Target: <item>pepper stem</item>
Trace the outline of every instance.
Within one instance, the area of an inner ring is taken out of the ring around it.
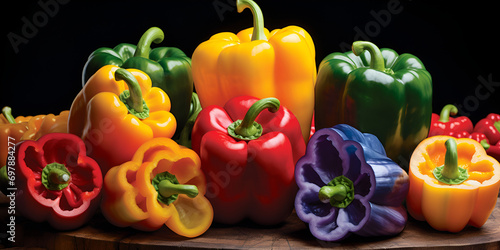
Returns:
[[[493,126],[495,127],[498,132],[500,132],[500,121],[495,121],[497,122],[494,122]]]
[[[254,27],[252,35],[252,41],[259,40],[267,40],[267,37],[265,36],[264,29],[264,20],[262,12],[260,8],[254,1],[250,0],[236,0],[237,10],[240,14],[244,9],[248,8],[250,9],[253,15],[253,25]]]
[[[193,198],[197,196],[199,192],[198,188],[194,185],[180,184],[177,179],[175,175],[172,174],[167,171],[159,173],[153,178],[152,183],[153,186],[158,193],[157,200],[167,205],[169,205],[177,199],[179,194],[184,194],[191,198]]]
[[[234,122],[227,128],[228,132],[233,138],[243,140],[253,140],[259,138],[262,134],[263,130],[261,125],[254,121],[257,117],[263,110],[267,109],[271,112],[277,112],[280,106],[280,102],[277,98],[271,97],[273,98],[266,98],[259,100],[252,105],[247,112],[243,120],[238,120]]]
[[[362,55],[362,54],[366,49],[370,54],[371,58],[370,63],[370,68],[380,71],[388,73],[390,73],[393,71],[390,69],[386,69],[384,59],[380,50],[376,45],[370,42],[366,41],[355,41],[352,45],[352,50],[355,55],[358,56]]]
[[[150,47],[152,42],[156,44],[160,43],[162,42],[164,38],[164,34],[162,30],[157,27],[151,27],[144,33],[140,39],[133,57],[140,57],[149,58],[149,54],[151,49]]]
[[[450,137],[445,143],[446,150],[445,157],[445,161],[443,166],[437,167],[433,170],[434,177],[441,182],[448,184],[459,184],[466,180],[469,176],[467,170],[458,166],[457,145],[456,140]]]
[[[146,119],[149,115],[149,110],[146,104],[143,99],[142,95],[142,91],[138,82],[136,78],[128,71],[124,69],[120,68],[115,71],[115,79],[118,81],[124,80],[130,90],[126,90],[120,94],[120,100],[125,104],[128,109],[130,113],[136,116],[141,119]]]
[[[14,124],[16,123],[14,118],[11,113],[12,111],[12,109],[10,107],[6,106],[2,109],[2,113],[9,123]]]
[[[66,167],[62,164],[55,162],[46,165],[42,172],[42,183],[47,189],[52,190],[61,190],[67,187],[70,180],[71,174]]]
[[[178,194],[186,194],[188,197],[193,198],[197,196],[199,192],[197,187],[195,185],[191,185],[175,184],[168,180],[162,180],[158,185],[158,191],[162,196],[166,197]]]
[[[326,185],[320,188],[318,195],[320,201],[324,203],[329,203],[333,206],[339,208],[344,208],[348,206],[354,199],[354,186],[352,181],[348,177],[343,176],[336,177]]]
[[[455,105],[449,104],[444,106],[440,114],[440,119],[437,121],[445,123],[449,122],[450,114],[452,115],[456,115],[458,111],[458,110]]]

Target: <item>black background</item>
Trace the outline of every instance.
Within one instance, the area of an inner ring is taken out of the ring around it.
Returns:
[[[224,31],[237,32],[252,25],[252,17],[249,9],[238,15],[233,1],[220,0],[146,1],[88,1],[66,0],[62,3],[52,0],[35,1],[14,1],[3,7],[2,38],[3,44],[0,91],[0,106],[12,106],[14,116],[56,113],[70,108],[72,101],[81,88],[81,72],[90,53],[100,47],[112,47],[123,42],[136,44],[144,31],[153,26],[160,27],[165,33],[165,39],[159,46],[178,47],[190,57],[198,44],[208,39],[212,35]],[[500,77],[498,57],[498,11],[492,2],[475,1],[471,2],[446,3],[439,1],[284,1],[256,0],[263,12],[265,27],[270,30],[295,24],[307,30],[315,42],[317,66],[328,53],[343,51],[341,44],[351,44],[361,29],[361,40],[369,39],[380,47],[392,48],[399,53],[411,53],[420,58],[433,78],[433,110],[437,113],[448,103],[461,105],[462,114],[470,117],[474,123],[489,113],[499,113],[500,85]],[[17,53],[8,38],[14,34],[23,36],[24,19],[39,25],[26,39],[27,43],[19,44]],[[380,13],[389,13],[388,3],[397,5],[397,11],[389,16]],[[39,3],[58,3],[57,7],[50,5],[50,14]],[[493,82],[488,91],[481,83]],[[376,15],[381,15],[384,23],[377,21]]]

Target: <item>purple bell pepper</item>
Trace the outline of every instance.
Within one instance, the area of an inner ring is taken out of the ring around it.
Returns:
[[[318,239],[326,241],[340,241],[352,233],[363,236],[383,236],[399,234],[404,228],[407,221],[407,212],[402,204],[408,192],[409,185],[408,176],[397,164],[387,157],[383,146],[376,136],[366,133],[362,133],[348,125],[342,124],[319,130],[311,138],[307,146],[306,154],[296,163],[295,178],[299,188],[295,201],[296,213],[301,220],[309,224],[310,231]]]

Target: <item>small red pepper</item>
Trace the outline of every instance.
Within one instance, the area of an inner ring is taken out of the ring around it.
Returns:
[[[487,148],[485,147],[487,154],[491,156],[497,160],[498,161],[500,161],[500,140],[495,144],[497,145],[489,145]]]
[[[449,104],[444,107],[439,115],[432,113],[431,124],[428,137],[439,135],[446,135],[455,137],[458,133],[465,132],[469,133],[469,134],[473,132],[473,125],[470,119],[464,116],[454,118],[450,118],[450,114],[455,116],[459,110],[453,105]]]
[[[75,135],[63,133],[51,133],[41,137],[36,141],[29,140],[18,143],[15,149],[15,183],[17,188],[16,197],[16,209],[27,218],[36,222],[48,221],[51,226],[60,230],[69,230],[78,228],[87,222],[98,208],[100,200],[100,192],[103,181],[101,171],[96,161],[86,155],[85,144],[82,139]]]
[[[498,114],[491,113],[485,118],[484,118],[477,123],[476,124],[474,128],[474,132],[482,133],[485,134],[491,144],[496,144],[499,140],[500,142],[500,115]]]
[[[192,149],[199,154],[201,159],[201,167],[207,179],[207,191],[206,196],[210,201],[214,210],[214,221],[226,224],[234,224],[248,217],[258,224],[265,225],[277,224],[285,220],[293,210],[295,196],[298,189],[294,177],[295,165],[299,158],[305,154],[305,145],[298,120],[286,107],[280,106],[280,102],[275,98],[258,99],[253,97],[241,96],[230,99],[223,107],[212,105],[205,108],[200,112],[193,128],[192,137]]]

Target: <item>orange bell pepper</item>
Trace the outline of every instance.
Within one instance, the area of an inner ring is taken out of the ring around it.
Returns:
[[[459,232],[467,225],[481,227],[487,220],[495,206],[500,186],[500,163],[493,158],[487,155],[480,143],[471,139],[455,139],[449,136],[436,136],[425,139],[417,146],[411,158],[409,172],[410,187],[406,202],[409,214],[417,220],[426,220],[435,230],[454,232]]]
[[[109,222],[117,226],[124,227],[130,226],[137,229],[148,231],[157,230],[164,224],[177,234],[187,237],[197,237],[206,231],[212,223],[213,211],[211,204],[205,196],[206,188],[205,178],[200,168],[200,157],[190,149],[180,146],[172,140],[167,138],[154,138],[141,146],[130,161],[114,167],[109,170],[104,179],[104,192],[101,207],[102,212]]]
[[[192,58],[192,73],[196,89],[203,108],[213,105],[222,106],[232,98],[239,96],[253,96],[261,99],[269,97],[275,97],[295,115],[300,124],[304,141],[308,142],[314,106],[314,88],[316,77],[315,49],[313,41],[308,32],[298,26],[290,26],[270,32],[264,28],[262,12],[257,4],[250,0],[237,0],[238,12],[242,12],[245,8],[250,8],[254,16],[254,27],[243,30],[236,34],[229,32],[224,32],[213,35],[209,40],[202,43],[195,49]]]
[[[9,141],[15,143],[26,140],[37,140],[42,136],[49,133],[67,133],[67,123],[69,111],[63,111],[58,115],[50,114],[46,115],[28,116],[27,117],[19,116],[15,118],[12,116],[10,107],[4,107],[0,116],[0,141],[1,145],[7,145]],[[5,164],[8,151],[7,147],[3,148],[0,152],[0,167]],[[14,138],[8,141],[8,137]]]
[[[107,65],[98,70],[88,81],[73,102],[68,120],[68,131],[83,138],[89,150],[88,154],[98,162],[104,174],[112,167],[130,160],[140,145],[155,137],[172,137],[176,129],[176,119],[169,111],[171,106],[170,99],[164,91],[157,87],[153,87],[149,76],[140,70],[132,69],[121,69],[115,66]]]

